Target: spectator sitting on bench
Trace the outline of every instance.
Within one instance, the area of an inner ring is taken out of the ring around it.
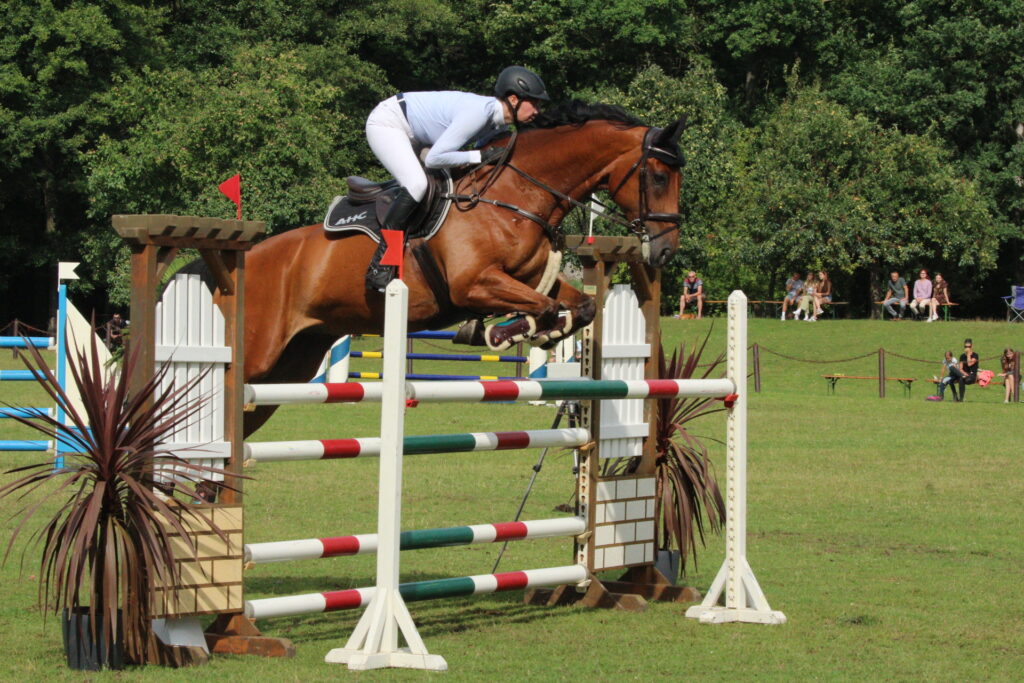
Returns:
[[[882,303],[885,309],[890,315],[893,320],[899,320],[903,317],[909,298],[908,287],[904,279],[900,276],[899,272],[894,270],[890,275],[890,279],[887,283],[887,293],[885,298]],[[900,311],[898,315],[892,305],[898,303],[900,307]]]
[[[939,381],[937,395],[930,396],[925,400],[934,401],[940,401],[944,400],[944,390],[950,385],[954,401],[958,402],[962,400],[961,395],[958,395],[957,384],[962,377],[959,364],[954,358],[952,351],[946,351],[942,370],[948,374]]]
[[[913,289],[913,300],[909,303],[910,308],[914,315],[925,313],[933,297],[933,286],[932,282],[928,277],[928,271],[922,268],[919,273],[919,279],[915,281]],[[933,322],[930,313],[927,322]]]
[[[808,277],[804,284],[802,293],[799,299],[798,312],[803,312],[805,321],[816,321],[817,297],[818,280],[813,271],[808,271]]]
[[[1004,403],[1009,403],[1013,400],[1014,386],[1016,378],[1016,352],[1011,348],[1005,348],[1001,358],[1001,364],[1002,372],[998,375],[1004,378],[1004,386],[1005,390]]]
[[[943,277],[941,273],[937,272],[934,277],[932,298],[929,303],[931,307],[931,313],[929,321],[937,321],[939,316],[937,312],[940,305],[947,305],[951,303],[948,283]]]
[[[815,317],[823,313],[822,305],[831,303],[833,294],[832,285],[826,270],[818,270],[817,286],[815,296]]]
[[[959,367],[961,374],[958,379],[960,394],[960,401],[965,400],[965,389],[967,384],[974,384],[978,381],[979,361],[979,356],[973,349],[973,343],[971,337],[964,340],[964,352],[960,357]]]
[[[695,271],[690,270],[683,282],[683,292],[680,298],[679,318],[682,318],[686,307],[690,302],[696,302],[696,319],[701,319],[704,299],[703,284],[702,280],[698,278]]]
[[[786,321],[787,310],[791,305],[796,309],[797,297],[803,289],[804,285],[800,272],[794,271],[786,282],[785,285],[786,292],[782,301],[782,309],[781,320]],[[795,319],[799,319],[799,308],[794,314]]]

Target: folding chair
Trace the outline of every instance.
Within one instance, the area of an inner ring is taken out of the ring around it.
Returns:
[[[1024,286],[1012,286],[1011,290],[1012,292],[1011,296],[1002,297],[1006,304],[1007,308],[1007,322],[1013,322],[1017,321],[1024,322]]]

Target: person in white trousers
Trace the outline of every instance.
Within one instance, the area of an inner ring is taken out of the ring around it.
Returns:
[[[494,97],[454,91],[415,92],[401,93],[378,104],[366,120],[366,136],[371,149],[382,164],[400,184],[401,188],[383,219],[383,229],[404,231],[408,220],[425,194],[428,186],[427,175],[417,156],[420,148],[431,147],[424,161],[426,168],[445,168],[477,164],[494,164],[502,157],[503,149],[461,151],[468,143],[484,141],[507,129],[510,123],[528,123],[539,113],[539,102],[549,100],[545,85],[538,75],[521,66],[509,66],[497,78]],[[367,270],[366,288],[382,291],[395,275],[395,267],[379,264],[386,247],[382,239]]]

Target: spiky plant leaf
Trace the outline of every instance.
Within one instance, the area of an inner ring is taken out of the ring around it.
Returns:
[[[693,420],[725,409],[712,397],[657,399],[656,404],[656,479],[657,483],[656,518],[659,522],[660,547],[667,549],[674,547],[680,549],[681,565],[684,570],[689,555],[696,564],[698,542],[704,547],[706,531],[719,532],[725,519],[725,504],[716,480],[704,438],[691,433]],[[707,363],[701,364],[711,330],[702,341],[687,351],[686,343],[682,343],[667,362],[664,347],[659,348],[659,379],[704,379],[721,374],[718,370],[725,358],[722,354]]]
[[[68,351],[70,376],[79,393],[83,412],[79,412],[39,352],[31,346],[25,364],[39,376],[39,383],[70,421],[67,425],[51,417],[16,420],[55,441],[61,440],[77,453],[65,455],[63,468],[44,462],[14,468],[5,473],[17,477],[0,487],[0,497],[14,496],[27,503],[13,515],[18,519],[3,557],[6,563],[19,536],[41,508],[59,499],[58,508],[30,538],[28,546],[41,545],[39,601],[44,610],[88,611],[94,641],[111,651],[117,629],[96,630],[96,622],[123,624],[124,650],[130,661],[143,664],[153,653],[151,587],[181,583],[171,540],[182,539],[194,557],[198,552],[186,527],[198,522],[226,539],[203,509],[180,503],[197,499],[196,486],[207,479],[228,473],[221,469],[194,464],[155,446],[197,417],[207,398],[189,399],[205,375],[180,385],[162,385],[170,367],[165,363],[136,393],[129,393],[129,380],[138,362],[138,354],[129,352],[119,373],[103,367],[94,335],[87,349]]]

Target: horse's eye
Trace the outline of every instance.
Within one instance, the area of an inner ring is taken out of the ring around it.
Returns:
[[[662,172],[654,172],[653,175],[653,180],[656,186],[661,187],[666,186],[668,179],[667,174]]]

